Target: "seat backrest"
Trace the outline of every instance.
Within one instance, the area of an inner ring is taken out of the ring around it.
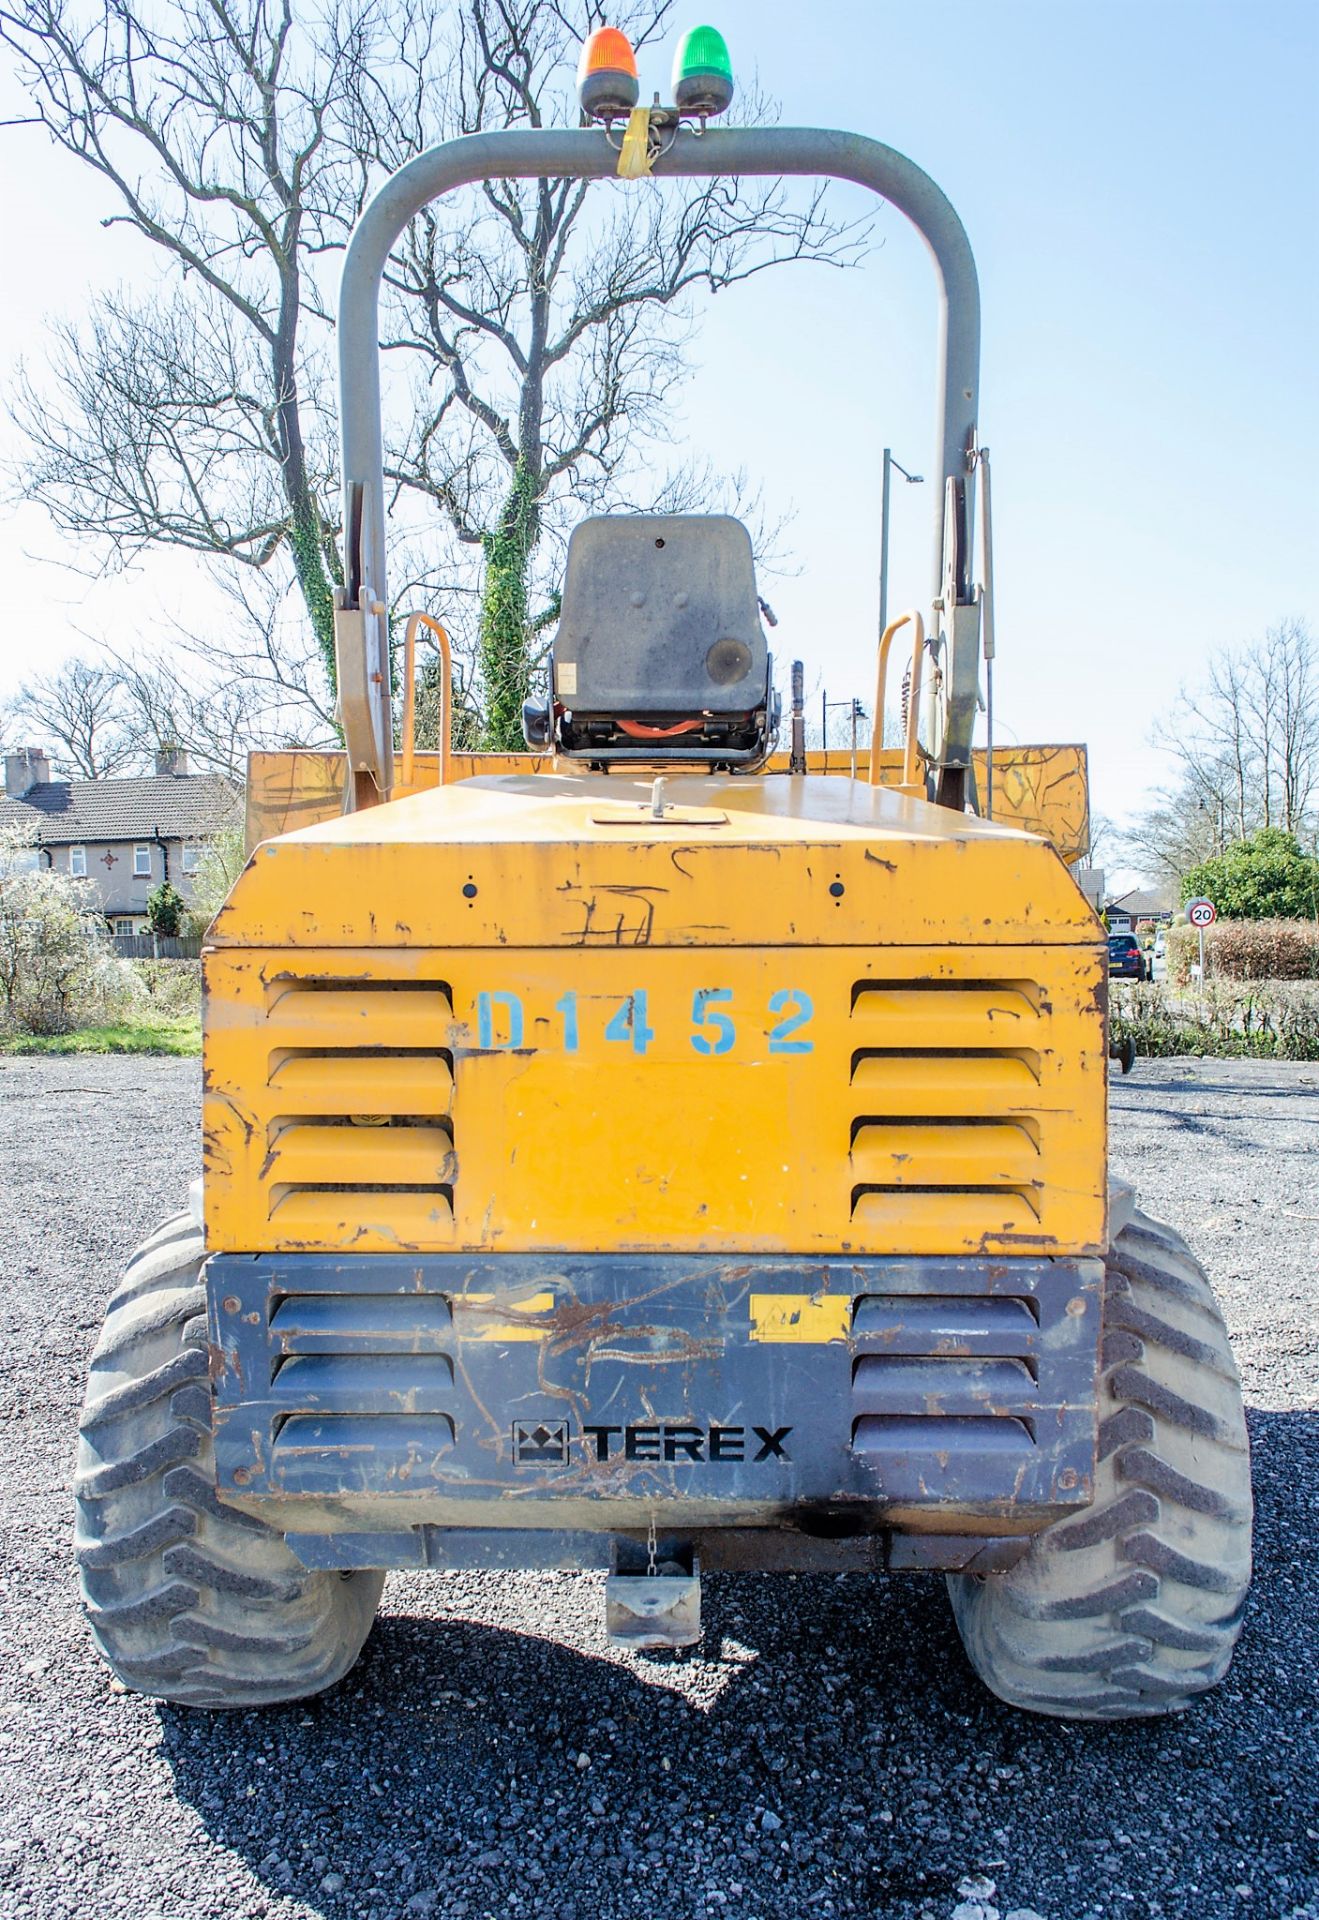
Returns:
[[[751,541],[742,523],[724,515],[597,516],[581,522],[570,537],[558,628],[553,649],[556,698],[575,713],[746,713],[765,702],[768,665],[765,635],[760,620]]]

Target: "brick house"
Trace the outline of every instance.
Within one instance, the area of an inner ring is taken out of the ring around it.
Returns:
[[[1109,931],[1113,933],[1133,932],[1138,923],[1148,920],[1158,925],[1169,925],[1177,908],[1178,900],[1175,889],[1169,885],[1150,889],[1136,889],[1105,903],[1105,910]]]
[[[39,861],[90,883],[93,900],[116,934],[138,934],[147,927],[147,896],[167,878],[190,905],[203,847],[217,832],[242,825],[242,795],[223,775],[190,773],[184,752],[158,752],[153,775],[96,779],[54,780],[45,750],[30,747],[5,755],[5,791],[0,803],[0,829],[20,828],[36,849]]]

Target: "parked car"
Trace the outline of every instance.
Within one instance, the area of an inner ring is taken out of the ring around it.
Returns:
[[[1137,939],[1132,933],[1110,935],[1108,939],[1109,961],[1109,972],[1111,977],[1128,978],[1140,982],[1147,978],[1146,964]]]
[[[1161,929],[1156,934],[1150,959],[1149,978],[1155,982],[1163,980],[1167,977],[1167,939],[1165,930]]]

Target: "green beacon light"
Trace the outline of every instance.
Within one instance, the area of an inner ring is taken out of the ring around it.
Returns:
[[[674,102],[680,114],[698,116],[703,119],[723,113],[731,103],[734,93],[731,63],[725,39],[717,30],[709,26],[698,26],[685,33],[676,50],[672,79]]]

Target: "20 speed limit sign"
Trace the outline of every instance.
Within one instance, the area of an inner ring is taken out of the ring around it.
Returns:
[[[1204,898],[1198,898],[1187,903],[1186,910],[1188,920],[1191,926],[1202,930],[1212,925],[1217,919],[1217,910],[1212,902]]]

